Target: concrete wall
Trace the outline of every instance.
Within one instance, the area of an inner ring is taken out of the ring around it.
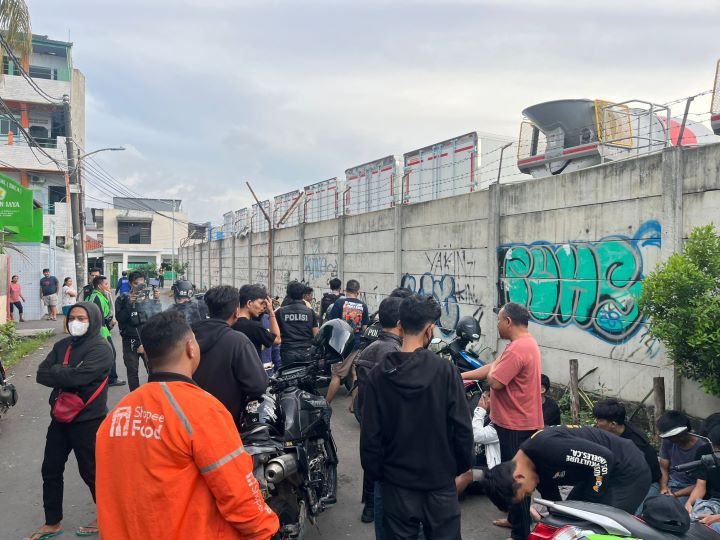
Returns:
[[[505,347],[497,338],[493,307],[512,300],[527,304],[532,314],[531,332],[538,338],[543,355],[543,370],[557,383],[567,383],[569,358],[578,358],[581,375],[597,367],[582,383],[588,389],[604,388],[605,393],[640,402],[651,390],[653,376],[665,376],[668,406],[680,405],[691,414],[703,416],[720,409],[720,400],[707,396],[690,381],[675,381],[661,344],[648,335],[646,323],[637,306],[644,277],[661,261],[680,249],[692,228],[716,220],[720,206],[720,144],[690,149],[674,149],[644,158],[600,166],[550,178],[508,184],[465,195],[283,229],[274,233],[274,294],[282,295],[288,279],[303,279],[315,288],[318,299],[331,277],[359,278],[365,299],[372,308],[398,284],[436,298],[443,309],[440,324],[448,332],[462,315],[473,315],[481,320],[483,339],[489,354]],[[252,268],[250,282],[267,281],[267,232],[235,239],[235,258],[222,260],[235,268],[235,286],[246,283],[247,268]],[[194,282],[208,284],[206,258],[201,269],[196,253],[208,253],[207,243],[184,248],[180,258],[191,261]],[[210,266],[211,285],[219,284]]]
[[[49,268],[52,275],[56,276],[61,286],[65,277],[71,277],[75,280],[74,256],[72,252],[59,248],[53,248],[45,244],[29,243],[18,243],[14,246],[20,249],[20,253],[9,249],[10,275],[18,274],[23,296],[26,300],[24,304],[24,317],[29,320],[38,320],[47,312],[40,299],[39,282],[42,277],[42,268]],[[59,297],[58,311],[61,310]]]

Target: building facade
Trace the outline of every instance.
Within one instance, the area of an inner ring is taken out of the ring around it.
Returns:
[[[34,222],[33,229],[6,236],[5,240],[15,246],[20,252],[10,251],[9,274],[19,274],[26,300],[26,318],[39,318],[43,312],[38,295],[39,280],[42,276],[42,269],[47,267],[60,281],[67,276],[75,277],[72,252],[72,234],[66,174],[67,170],[66,138],[69,134],[75,142],[74,151],[79,154],[85,147],[85,76],[73,66],[72,43],[50,39],[46,36],[32,35],[32,52],[29,56],[15,59],[6,53],[3,58],[0,85],[0,98],[4,106],[0,114],[0,172],[32,191],[35,202],[41,206],[42,219]],[[70,97],[72,133],[67,134],[64,109],[62,101],[63,96]]]
[[[95,233],[98,240],[102,242],[102,252],[104,271],[110,277],[113,284],[122,271],[149,264],[169,268],[173,259],[177,259],[177,248],[188,235],[187,215],[182,211],[182,201],[175,199],[139,199],[114,197],[113,208],[99,208],[91,209],[96,229]]]

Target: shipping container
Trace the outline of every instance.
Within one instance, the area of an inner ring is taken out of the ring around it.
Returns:
[[[295,205],[292,211],[286,215],[288,211],[301,195],[301,190],[296,190],[280,195],[274,197],[273,217],[274,227],[277,228],[292,227],[299,224],[302,207],[301,202]],[[284,221],[281,225],[280,220],[285,217]]]
[[[300,205],[305,223],[315,222],[337,218],[341,213],[340,196],[340,185],[336,177],[304,187],[305,199]]]
[[[254,203],[251,208],[251,228],[252,232],[261,232],[268,231],[269,228],[267,220],[259,205]],[[272,218],[271,211],[271,205],[269,200],[261,202],[262,206],[267,214]]]
[[[250,209],[246,208],[242,208],[242,209],[235,211],[234,224],[234,230],[236,234],[245,234],[249,231],[250,227],[249,214],[250,216]]]
[[[396,156],[388,156],[377,160],[350,168],[345,171],[346,179],[345,199],[344,203],[345,213],[351,215],[375,211],[393,207],[398,202],[397,189],[401,175],[401,162]]]
[[[469,193],[485,188],[496,179],[500,162],[500,148],[509,141],[501,137],[485,136],[479,137],[476,131],[441,142],[404,154],[404,175],[399,187],[404,204],[409,204]],[[513,161],[509,151],[503,160],[503,169]],[[520,174],[515,168],[501,173]]]

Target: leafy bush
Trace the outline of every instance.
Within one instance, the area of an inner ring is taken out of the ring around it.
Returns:
[[[720,395],[720,242],[714,224],[693,229],[683,254],[674,254],[646,278],[640,302],[640,308],[649,319],[648,326],[650,333],[665,345],[668,355],[673,361],[680,374],[690,379],[698,381],[703,389],[710,394]]]
[[[8,323],[0,325],[0,352],[4,357],[8,353],[16,349],[20,340],[20,337],[17,332],[15,322],[8,322]]]

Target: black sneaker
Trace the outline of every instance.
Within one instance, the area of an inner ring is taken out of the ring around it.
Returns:
[[[108,386],[116,387],[119,386],[123,386],[127,384],[128,383],[124,380],[116,379],[115,381],[109,382],[108,381]]]
[[[366,503],[364,506],[363,511],[361,517],[361,521],[365,523],[372,523],[374,520],[374,505]]]

